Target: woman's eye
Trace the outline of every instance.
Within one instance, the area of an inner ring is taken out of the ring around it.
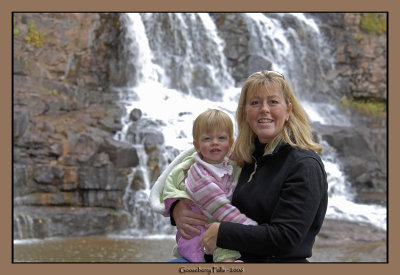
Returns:
[[[259,104],[259,101],[255,100],[250,102],[251,105],[255,105]]]
[[[276,100],[270,100],[270,104],[277,104],[280,103]]]

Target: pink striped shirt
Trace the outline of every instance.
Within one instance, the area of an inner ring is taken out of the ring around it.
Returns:
[[[206,215],[219,221],[225,221],[238,223],[248,225],[257,225],[257,223],[244,215],[237,208],[231,204],[232,195],[236,184],[233,181],[233,167],[228,163],[228,159],[226,157],[223,163],[215,165],[204,162],[197,154],[195,157],[195,163],[190,168],[185,183],[187,192],[192,199]]]

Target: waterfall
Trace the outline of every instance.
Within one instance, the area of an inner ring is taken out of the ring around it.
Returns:
[[[191,130],[193,121],[198,114],[208,108],[218,108],[224,110],[234,118],[241,87],[235,87],[224,53],[224,43],[218,34],[215,24],[207,13],[135,13],[122,16],[127,29],[127,40],[130,57],[127,61],[135,68],[130,86],[120,89],[120,102],[125,106],[126,114],[122,119],[123,130],[114,137],[124,141],[130,124],[129,115],[133,108],[139,108],[143,113],[143,117],[154,122],[163,134],[166,147],[181,151],[192,146]],[[271,69],[282,72],[294,90],[305,108],[311,121],[327,125],[351,126],[350,121],[322,96],[329,94],[329,89],[322,80],[326,66],[332,66],[326,52],[327,48],[314,21],[301,14],[274,14],[270,16],[262,14],[241,14],[247,23],[249,34],[249,52],[253,54],[253,58],[262,58],[272,61]],[[351,193],[333,149],[323,142],[324,150],[322,157],[328,175],[329,189],[329,203],[327,217],[331,218],[368,222],[386,230],[386,209],[380,206],[355,204]],[[173,231],[169,225],[169,219],[152,212],[147,203],[151,183],[147,178],[143,190],[133,192],[128,185],[125,198],[135,220],[129,234],[171,234]],[[140,151],[141,165],[133,170],[131,176],[139,169],[143,175],[149,174],[146,170],[146,155],[141,142],[132,144]],[[282,25],[282,19],[289,16],[296,25],[296,29]],[[306,47],[312,48],[311,53]]]

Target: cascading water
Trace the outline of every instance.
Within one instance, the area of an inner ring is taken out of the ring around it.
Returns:
[[[129,116],[134,107],[143,111],[143,117],[151,120],[164,135],[165,145],[178,151],[191,147],[191,136],[192,122],[198,114],[208,108],[218,108],[224,110],[234,118],[240,88],[236,87],[226,64],[223,41],[219,36],[212,20],[207,13],[185,14],[148,13],[142,14],[123,14],[127,30],[131,59],[127,61],[132,63],[136,69],[130,87],[120,89],[121,104],[126,107],[126,116],[121,119],[125,127],[115,138],[125,140],[130,123]],[[326,94],[328,89],[320,79],[324,74],[323,67],[334,63],[326,60],[326,46],[322,40],[317,25],[302,14],[292,14],[297,30],[282,27],[280,19],[289,14],[274,14],[270,17],[263,14],[251,14],[242,14],[246,21],[250,37],[249,44],[250,52],[272,62],[270,69],[282,72],[301,100],[312,122],[329,125],[350,126],[349,119],[335,110],[335,106],[316,99],[313,93]],[[323,142],[324,150],[321,156],[327,169],[330,195],[327,217],[332,218],[367,222],[386,230],[386,208],[373,205],[361,205],[352,202],[352,196],[333,149]],[[126,203],[135,220],[129,234],[145,235],[152,234],[172,234],[173,230],[169,224],[169,220],[152,211],[147,202],[151,183],[146,179],[143,190],[133,191],[128,187],[125,197]],[[140,167],[132,170],[131,178],[139,169],[146,178],[146,153],[139,154],[142,158]],[[132,145],[143,152],[143,145],[134,141]],[[172,150],[166,150],[165,154],[172,154],[164,159],[173,158]],[[308,51],[305,47],[311,47],[313,52]],[[302,37],[298,35],[300,29]]]

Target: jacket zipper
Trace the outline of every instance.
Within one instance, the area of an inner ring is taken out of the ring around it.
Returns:
[[[253,172],[251,173],[247,182],[249,183],[249,181],[250,183],[253,177],[256,172],[257,166],[257,161],[254,156],[251,157],[255,160],[254,164],[255,163]]]

